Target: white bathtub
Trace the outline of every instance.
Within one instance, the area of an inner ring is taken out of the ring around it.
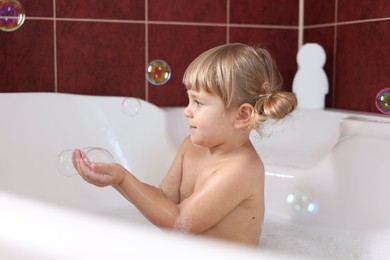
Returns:
[[[93,146],[104,147],[114,155],[116,161],[120,162],[143,181],[153,184],[158,184],[172,161],[178,144],[187,133],[187,126],[181,108],[169,108],[161,109],[143,101],[139,114],[130,117],[121,112],[122,97],[99,97],[45,93],[20,93],[16,94],[0,94],[0,178],[0,259],[123,259],[132,256],[181,256],[190,250],[189,259],[214,256],[232,259],[244,256],[248,259],[272,259],[287,258],[376,259],[390,255],[390,208],[386,200],[390,195],[389,149],[390,145],[390,117],[378,115],[329,110],[297,110],[286,120],[275,125],[267,124],[265,131],[274,133],[268,138],[260,138],[253,132],[252,140],[266,165],[266,213],[260,249],[255,250],[235,245],[227,247],[219,241],[162,231],[149,224],[138,211],[112,188],[98,188],[88,184],[77,176],[67,178],[58,172],[56,163],[58,156],[64,149]],[[295,204],[293,195],[300,195],[300,201]]]

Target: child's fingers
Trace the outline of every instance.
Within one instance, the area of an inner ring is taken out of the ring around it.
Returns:
[[[79,149],[75,149],[73,153],[72,154],[72,161],[74,168],[78,171],[79,171],[78,162],[79,158],[81,158],[81,151]]]
[[[111,168],[111,164],[109,163],[97,162],[93,162],[95,163],[91,163],[90,166],[91,170],[97,173],[105,174],[110,175]]]

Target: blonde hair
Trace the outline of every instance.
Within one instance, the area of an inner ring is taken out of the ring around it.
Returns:
[[[281,91],[282,79],[275,62],[272,58],[268,51],[262,48],[256,48],[238,43],[233,43],[215,47],[203,53],[199,56],[189,65],[184,74],[183,83],[187,90],[204,91],[208,93],[217,95],[222,99],[227,109],[246,103],[253,105],[254,109],[251,116],[251,121],[250,128],[260,131],[259,126],[263,122],[268,118],[277,119],[282,119],[296,108],[297,104],[297,100],[294,94],[290,92]]]

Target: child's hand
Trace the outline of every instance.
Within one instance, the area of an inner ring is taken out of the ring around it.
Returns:
[[[124,178],[127,172],[125,168],[120,165],[116,163],[112,163],[90,162],[87,157],[85,153],[77,149],[73,153],[72,160],[75,168],[83,179],[90,183],[100,187],[108,186],[109,185],[116,186],[120,184]]]

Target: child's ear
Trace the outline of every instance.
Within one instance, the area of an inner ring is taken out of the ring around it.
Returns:
[[[252,105],[248,103],[244,103],[238,108],[234,125],[236,128],[243,129],[247,128],[250,124],[251,119],[251,115],[254,109]]]

